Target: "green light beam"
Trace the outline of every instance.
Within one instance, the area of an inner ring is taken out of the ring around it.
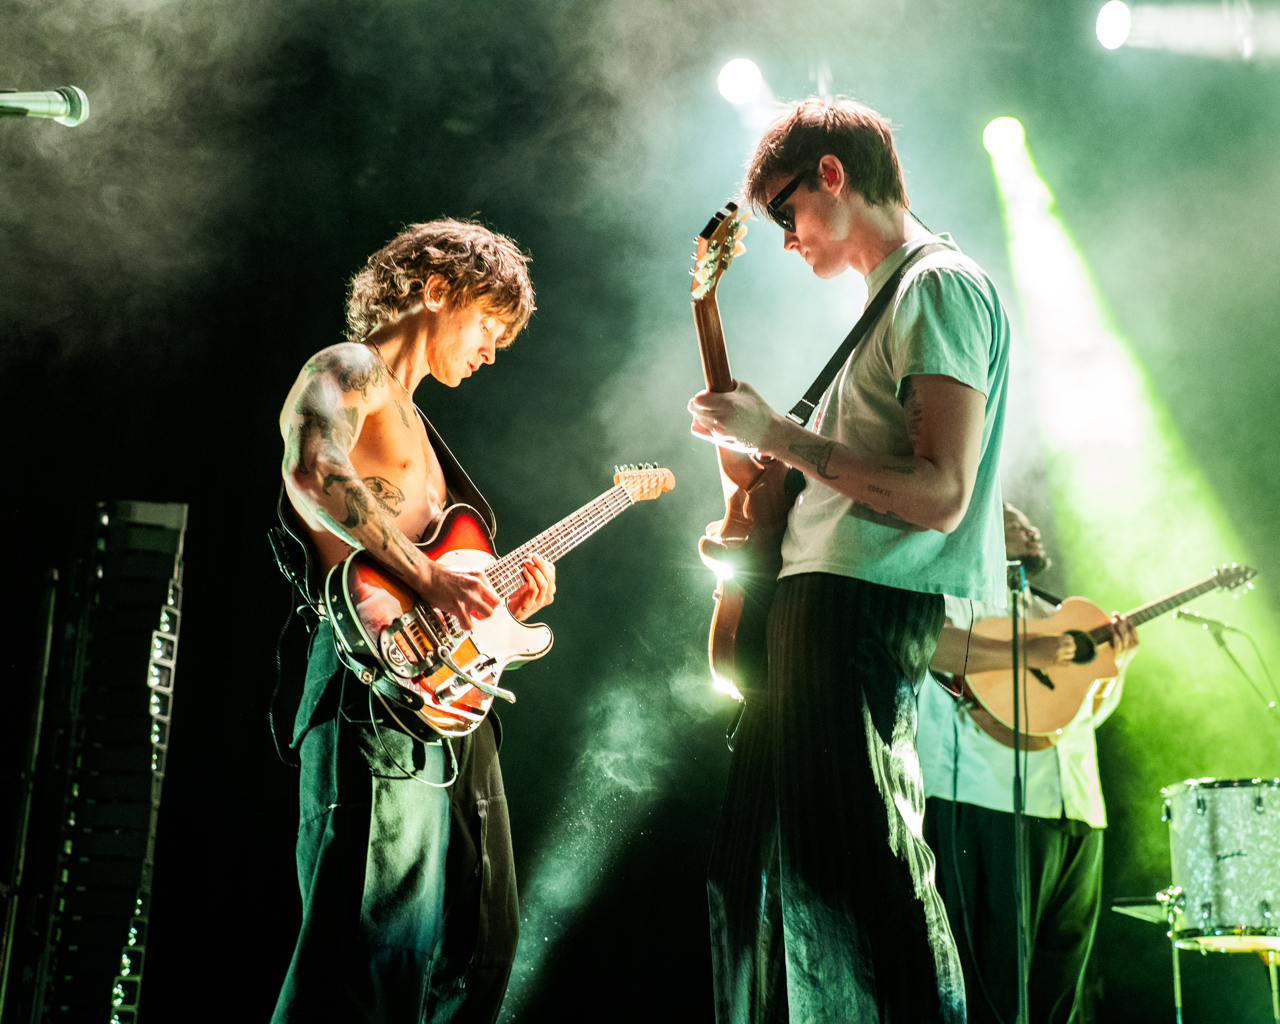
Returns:
[[[1199,581],[1217,563],[1249,560],[1236,529],[1188,451],[1143,367],[1114,323],[1085,260],[1056,211],[1054,197],[1037,170],[1020,125],[1013,118],[999,118],[984,133],[1004,213],[1011,266],[1035,369],[1036,407],[1044,446],[1056,527],[1070,593],[1086,595],[1105,608],[1128,609]],[[1106,742],[1115,743],[1132,771],[1106,781],[1114,805],[1129,805],[1158,823],[1159,787],[1188,777],[1280,776],[1280,718],[1261,701],[1204,632],[1166,616],[1143,628],[1140,653],[1128,672],[1125,696]],[[1277,654],[1276,605],[1265,580],[1240,600],[1216,593],[1189,606],[1249,630],[1272,665]],[[1168,865],[1167,839],[1162,828],[1148,828],[1144,835],[1125,838],[1143,846],[1134,852],[1149,866]],[[1243,637],[1233,638],[1233,649],[1264,688],[1266,678]]]

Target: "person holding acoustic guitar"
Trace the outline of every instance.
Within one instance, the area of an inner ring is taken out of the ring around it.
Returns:
[[[958,700],[941,686],[928,685],[919,694],[918,744],[926,794],[925,835],[938,860],[937,886],[946,904],[965,973],[969,1024],[1014,1024],[1019,1004],[1014,885],[1013,731],[978,703]],[[1133,624],[1113,615],[1110,629],[1116,676],[1085,697],[1071,721],[1053,736],[1030,735],[1026,744],[1026,825],[1030,911],[1028,998],[1031,1021],[1066,1024],[1078,1006],[1101,904],[1102,836],[1106,821],[1093,731],[1115,710],[1122,693],[1124,671],[1139,645]],[[1010,640],[979,636],[969,627],[1009,613],[1004,609],[947,597],[948,620],[930,667],[963,680],[966,673],[1005,669],[1005,691],[1012,684]],[[1048,566],[1038,531],[1018,509],[1004,506],[1006,557],[1020,560],[1029,575]],[[1071,634],[1031,636],[1026,646],[1033,690],[1040,687],[1053,667],[1071,664],[1077,645]],[[1022,598],[1020,613],[1031,620],[1048,618],[1062,602],[1034,588]]]
[[[293,736],[301,761],[298,872],[303,908],[301,929],[273,1022],[495,1020],[515,957],[518,912],[509,828],[497,753],[501,735],[492,714],[459,741],[410,725],[353,673],[335,647],[333,626],[323,614],[312,639],[307,676]],[[414,391],[427,375],[452,388],[486,364],[522,329],[535,307],[524,256],[511,240],[470,222],[442,220],[410,226],[373,256],[351,284],[348,306],[349,341],[319,351],[303,367],[282,408],[284,516],[309,544],[309,567],[318,578],[360,548],[411,588],[424,602],[467,628],[494,612],[501,598],[481,572],[445,568],[415,547],[451,501],[463,498],[494,525],[489,508],[412,401]],[[521,620],[553,601],[556,574],[550,562],[536,554],[523,563],[524,584],[507,599],[510,613]]]
[[[1006,591],[998,473],[1008,378],[1009,323],[991,280],[947,235],[934,235],[911,215],[889,122],[854,101],[809,99],[793,106],[768,128],[747,168],[746,199],[783,229],[783,243],[827,280],[851,268],[866,276],[870,304],[883,288],[889,305],[866,331],[818,402],[812,431],[777,413],[746,382],[722,393],[705,390],[689,402],[695,435],[744,446],[805,474],[782,541],[782,567],[768,622],[768,679],[746,694],[708,878],[716,1011],[718,1021],[963,1021],[964,979],[920,826],[925,805],[915,747],[916,698],[943,623],[944,593],[1000,604]]]

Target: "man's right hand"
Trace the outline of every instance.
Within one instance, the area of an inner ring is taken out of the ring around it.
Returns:
[[[450,569],[428,561],[428,576],[416,585],[415,589],[425,602],[442,613],[455,616],[464,630],[471,630],[473,621],[488,618],[501,602],[501,598],[479,570]]]
[[[1045,669],[1070,663],[1075,656],[1076,646],[1074,638],[1067,634],[1035,637],[1028,639],[1026,655],[1028,668]]]

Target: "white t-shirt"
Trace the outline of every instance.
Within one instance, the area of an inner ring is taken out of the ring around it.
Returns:
[[[998,468],[1006,402],[1010,335],[1007,318],[991,281],[977,264],[960,252],[948,235],[930,236],[905,244],[882,261],[867,278],[869,300],[918,247],[939,241],[949,248],[924,256],[903,278],[887,309],[864,337],[819,402],[812,430],[857,450],[896,456],[913,454],[899,393],[902,379],[919,373],[952,376],[986,396],[981,459],[968,510],[959,527],[949,535],[933,530],[903,530],[891,520],[809,476],[790,514],[782,548],[782,576],[821,571],[923,593],[954,594],[1001,605],[1004,599],[1004,547],[1002,507]]]
[[[1013,813],[1013,750],[987,735],[960,704],[932,679],[927,679],[918,696],[917,747],[927,795]],[[1087,699],[1052,748],[1026,753],[1026,814],[1046,818],[1066,817],[1084,822],[1095,828],[1105,828],[1107,821],[1099,774],[1094,730],[1116,709],[1122,693],[1122,679],[1118,679],[1095,714],[1092,701]],[[958,629],[970,628],[970,601],[945,597],[947,621]],[[1025,603],[1028,618],[1047,618],[1056,609],[1036,597]],[[1005,614],[1004,610],[972,602],[974,621]]]

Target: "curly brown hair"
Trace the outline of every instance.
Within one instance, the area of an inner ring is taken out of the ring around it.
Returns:
[[[422,301],[422,289],[431,274],[439,274],[447,281],[445,296],[455,305],[467,307],[477,304],[507,325],[499,347],[509,345],[535,311],[534,294],[527,270],[530,258],[521,252],[513,240],[472,221],[445,218],[411,225],[368,259],[364,268],[351,279],[347,307],[348,338],[361,342],[382,325],[407,312]]]
[[[867,106],[844,96],[828,101],[813,97],[795,103],[769,126],[748,163],[743,191],[746,201],[762,213],[769,200],[768,183],[778,177],[810,172],[803,182],[808,189],[816,188],[818,163],[825,154],[834,154],[842,163],[851,188],[872,205],[891,203],[910,208],[889,121]]]

